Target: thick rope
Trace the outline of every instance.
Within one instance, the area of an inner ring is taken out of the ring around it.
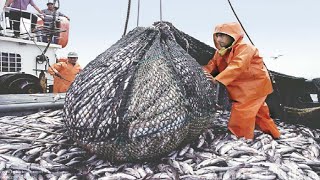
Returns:
[[[123,38],[126,34],[126,33],[128,25],[129,18],[130,14],[131,0],[128,0],[128,2],[127,15],[125,25],[124,32],[122,36]]]
[[[137,28],[139,26],[139,22],[140,12],[140,0],[138,0],[138,8],[137,12],[138,10],[137,19]]]
[[[160,20],[162,23],[162,0],[160,0]]]

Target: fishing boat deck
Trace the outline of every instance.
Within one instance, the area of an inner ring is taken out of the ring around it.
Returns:
[[[0,118],[1,116],[10,115],[17,115],[17,113],[22,114],[27,114],[37,112],[40,110],[49,109],[58,109],[62,108],[64,103],[65,93],[54,94],[52,93],[48,93],[46,94],[14,94],[0,95]]]
[[[230,116],[230,112],[218,112],[212,120],[212,127],[208,128],[201,136],[193,142],[180,147],[168,154],[164,154],[162,159],[147,162],[114,163],[89,152],[80,146],[67,135],[62,116],[62,110],[46,110],[25,116],[17,117],[0,117],[0,176],[5,179],[104,179],[224,179],[300,179],[319,180],[320,169],[319,152],[319,143],[320,131],[299,125],[292,125],[280,121],[276,121],[278,127],[282,134],[280,139],[274,140],[270,135],[263,133],[259,130],[255,130],[255,138],[251,141],[235,137],[228,132],[227,125]]]

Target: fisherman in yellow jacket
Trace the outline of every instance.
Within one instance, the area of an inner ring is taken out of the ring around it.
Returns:
[[[269,134],[275,139],[280,137],[280,133],[273,120],[270,116],[269,109],[265,101],[268,94],[272,93],[273,90],[270,77],[257,48],[250,44],[245,43],[243,40],[243,32],[241,26],[237,23],[227,23],[216,26],[213,36],[214,43],[217,49],[217,50],[212,59],[203,68],[207,77],[215,83],[219,82],[226,86],[229,96],[232,101],[232,105],[230,119],[228,124],[228,128],[232,133],[238,137],[244,137],[247,139],[253,139],[255,126],[259,127],[264,132]]]
[[[53,93],[63,93],[67,91],[71,84],[74,80],[76,76],[82,69],[78,63],[77,64],[78,57],[77,53],[73,52],[69,52],[68,54],[68,58],[66,62],[59,62],[52,65],[48,70],[49,73],[54,76]]]

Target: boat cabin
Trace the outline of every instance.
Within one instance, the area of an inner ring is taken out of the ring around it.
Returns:
[[[4,9],[0,7],[0,90],[0,94],[10,94],[41,93],[52,92],[53,77],[47,73],[49,65],[56,62],[56,51],[66,46],[68,42],[69,21],[64,17],[57,17],[54,22],[55,26],[48,27],[44,26],[42,18],[37,14],[27,11],[22,11],[8,7]],[[13,24],[18,22],[12,19],[10,15],[11,11],[19,11],[22,16],[20,19],[19,35],[14,29]],[[32,18],[36,18],[36,23],[32,23]],[[49,45],[50,38],[52,38],[52,41]],[[4,5],[0,3],[1,7]]]

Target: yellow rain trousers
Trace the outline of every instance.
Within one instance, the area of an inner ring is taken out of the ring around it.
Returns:
[[[243,33],[242,29],[238,23],[219,24],[215,29],[213,37],[216,48],[218,49],[211,60],[203,68],[203,70],[215,75],[215,80],[225,85],[227,89],[230,98],[233,102],[232,104],[231,115],[228,126],[229,130],[238,137],[244,137],[248,139],[253,139],[254,137],[253,131],[254,131],[256,125],[264,132],[270,134],[275,138],[279,138],[280,134],[274,122],[270,117],[268,107],[265,101],[268,94],[272,93],[272,84],[268,72],[258,51],[253,45],[243,42]],[[235,40],[232,46],[223,54],[219,54],[219,50],[223,50],[216,41],[215,33],[221,33],[229,35]]]

